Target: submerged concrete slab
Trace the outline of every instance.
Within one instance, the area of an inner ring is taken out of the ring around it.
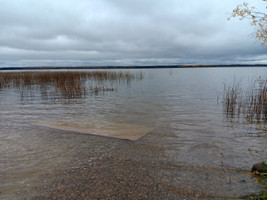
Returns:
[[[67,122],[55,120],[56,121],[46,121],[35,123],[34,125],[42,126],[52,128],[69,131],[73,131],[85,134],[89,134],[102,136],[111,137],[122,139],[133,140],[137,140],[152,131],[152,127],[147,127],[143,125],[132,124],[127,122],[117,121],[112,121],[114,122],[109,121],[95,122],[94,121],[89,123],[83,124],[75,122]]]

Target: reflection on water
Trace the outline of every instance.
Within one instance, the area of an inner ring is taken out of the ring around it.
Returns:
[[[113,81],[111,86],[117,90],[104,93],[92,93],[82,98],[75,96],[72,101],[67,103],[58,99],[54,101],[45,100],[42,95],[33,95],[28,98],[21,98],[21,93],[14,87],[0,89],[0,195],[1,199],[19,199],[34,197],[47,192],[45,189],[41,191],[34,189],[39,186],[48,185],[52,179],[45,179],[50,173],[52,178],[57,170],[74,170],[80,166],[103,167],[102,170],[111,163],[122,162],[134,167],[133,163],[138,163],[148,169],[149,175],[159,177],[159,181],[166,183],[174,188],[181,187],[182,180],[188,180],[188,185],[183,189],[187,191],[193,184],[185,176],[198,176],[197,171],[201,172],[198,178],[202,190],[194,192],[209,192],[209,187],[204,174],[209,173],[209,177],[216,176],[215,171],[230,169],[236,170],[227,172],[223,180],[227,180],[225,184],[218,180],[214,182],[222,185],[220,193],[236,197],[259,191],[253,179],[242,177],[239,182],[240,175],[236,171],[249,170],[254,163],[261,161],[267,157],[265,130],[258,130],[253,126],[242,123],[232,124],[226,121],[221,105],[217,100],[218,95],[223,91],[223,83],[237,79],[242,79],[244,85],[259,76],[266,74],[266,68],[227,68],[203,69],[188,69],[120,70],[115,72],[142,73],[142,79],[132,79],[130,83],[126,81]],[[96,136],[108,134],[113,135],[127,131],[134,131],[138,136],[136,141],[129,141],[110,137]],[[229,179],[228,175],[236,178],[233,184],[229,186]],[[215,198],[218,191],[210,191]],[[208,173],[203,169],[209,168]],[[154,167],[153,163],[160,163]],[[229,187],[235,192],[230,192]],[[103,84],[108,83],[103,80]],[[37,87],[37,91],[41,89]]]

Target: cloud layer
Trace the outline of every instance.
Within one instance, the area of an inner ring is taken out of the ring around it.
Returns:
[[[241,22],[237,20],[227,21],[230,12],[240,1],[200,0],[166,0],[162,1],[144,0],[127,1],[123,0],[59,0],[55,1],[51,0],[36,1],[32,0],[0,0],[0,67],[12,66],[83,65],[140,65],[163,64],[211,64],[234,63],[267,63],[266,47],[260,45],[250,34],[254,31],[248,22]]]

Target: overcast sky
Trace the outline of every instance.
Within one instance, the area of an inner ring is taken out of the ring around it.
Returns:
[[[252,35],[255,31],[248,21],[241,21],[237,19],[227,20],[232,10],[244,0],[130,0],[8,0],[0,0],[0,67],[23,66],[70,66],[93,65],[145,65],[178,64],[219,64],[242,63],[252,63],[267,64],[267,46],[263,46]],[[264,8],[264,5],[261,0],[248,0],[249,4]]]

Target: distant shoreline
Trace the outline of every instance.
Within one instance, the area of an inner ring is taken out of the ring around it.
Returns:
[[[253,65],[243,64],[236,64],[232,65],[158,65],[152,66],[154,65],[146,66],[51,66],[31,67],[4,67],[0,68],[0,71],[7,70],[51,70],[78,69],[154,69],[173,68],[216,68],[227,67],[231,68],[236,67],[267,67],[267,64],[259,64]]]

